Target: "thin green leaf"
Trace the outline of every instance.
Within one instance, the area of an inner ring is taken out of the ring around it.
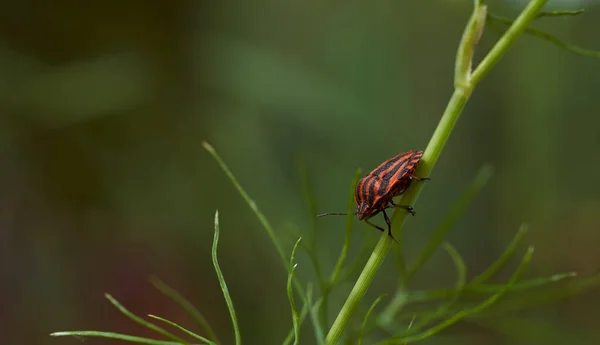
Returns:
[[[305,319],[308,314],[310,306],[305,302],[299,316],[299,327],[301,327]],[[295,327],[292,327],[288,333],[282,344],[283,345],[290,345],[295,336]]]
[[[318,345],[323,345],[325,337],[324,338],[324,333],[318,318],[318,311],[322,304],[322,298],[313,305],[312,302],[312,286],[309,286],[306,296],[307,303],[312,306],[309,310],[309,315],[311,319],[313,326],[315,334],[315,338]]]
[[[234,307],[223,275],[219,265],[217,255],[217,251],[219,236],[219,222],[218,209],[215,213],[215,227],[213,244],[212,251],[212,257],[213,263],[224,297],[226,303],[230,314],[233,326],[235,338],[235,345],[241,345],[241,337]]]
[[[562,280],[575,277],[578,275],[574,272],[567,273],[557,274],[551,276],[535,278],[528,280],[522,282],[514,285],[511,291],[516,291],[534,288],[538,287],[552,283]],[[482,284],[468,288],[468,291],[476,292],[481,293],[493,293],[498,291],[502,289],[503,285],[499,284]]]
[[[450,298],[456,289],[450,288],[445,288],[443,289],[435,289],[420,291],[411,291],[408,295],[406,303],[415,303]],[[578,276],[574,271],[569,273],[556,274],[548,277],[535,278],[515,284],[511,289],[511,291],[515,291],[530,289]],[[465,286],[463,290],[463,294],[483,294],[496,293],[504,288],[504,284],[481,284],[473,286]]]
[[[367,328],[367,323],[370,316],[376,307],[380,302],[386,294],[382,294],[372,303],[367,312],[364,318],[361,329],[360,335],[358,341],[358,345],[362,345]]]
[[[197,334],[169,320],[151,314],[147,315],[152,318],[166,323],[180,330],[185,333],[194,338],[202,341],[209,345],[216,345],[218,344]]]
[[[392,333],[397,329],[394,324],[396,316],[407,303],[408,292],[404,286],[400,286],[396,291],[391,301],[377,318],[377,323],[380,328],[387,330]]]
[[[413,326],[417,316],[418,315],[414,314],[413,315],[410,322],[409,323],[407,327],[407,330],[411,330],[412,326]]]
[[[159,327],[155,325],[132,313],[123,306],[115,299],[109,294],[105,294],[105,297],[122,313],[126,316],[131,319],[135,322],[153,331],[177,342],[185,344],[189,344],[188,342]]]
[[[151,277],[150,280],[153,286],[173,301],[189,314],[192,318],[198,325],[202,331],[204,331],[207,336],[207,338],[212,340],[216,343],[220,343],[216,334],[208,322],[200,311],[194,307],[192,303],[157,277]]]
[[[592,275],[578,278],[562,284],[551,285],[544,288],[533,291],[525,291],[510,297],[501,304],[494,308],[493,312],[497,314],[502,313],[518,311],[530,307],[543,305],[586,293],[597,290],[600,285],[600,273],[596,273]]]
[[[321,267],[319,258],[317,256],[317,251],[307,246],[303,247],[306,252],[314,268],[319,287],[324,297],[327,294],[328,284],[323,275],[321,271]],[[323,327],[326,322],[327,318],[327,313],[322,311],[321,316],[321,327]],[[325,309],[327,308],[322,308]]]
[[[59,336],[87,337],[98,337],[107,338],[126,341],[131,342],[152,345],[175,345],[188,344],[186,343],[177,342],[171,341],[164,341],[140,337],[117,333],[112,332],[94,331],[66,331],[62,332],[55,332],[50,334],[50,336],[58,337]]]
[[[289,263],[287,262],[288,258],[278,237],[276,236],[272,226],[253,200],[249,196],[236,179],[229,168],[217,153],[211,145],[203,141],[202,145],[214,158],[225,173],[259,220],[273,243],[282,261],[284,268],[287,270]],[[304,291],[300,283],[295,278],[294,281],[295,287],[300,295],[304,298]]]
[[[453,205],[451,210],[445,216],[434,232],[430,237],[425,247],[419,256],[409,268],[406,273],[400,277],[401,281],[397,290],[393,298],[378,318],[378,322],[382,328],[390,325],[400,310],[408,301],[406,287],[412,278],[429,260],[437,250],[461,216],[466,210],[473,200],[487,183],[493,174],[493,170],[492,166],[486,164],[480,168],[472,182]]]
[[[530,35],[541,39],[546,40],[555,45],[566,50],[578,55],[596,58],[600,58],[600,51],[582,48],[578,46],[567,43],[552,35],[543,31],[531,28],[529,28],[524,32]]]
[[[293,284],[292,285],[295,270],[297,266],[294,262],[294,258],[296,250],[302,238],[299,238],[294,245],[290,259],[290,265],[288,270],[287,289],[288,298],[290,303],[292,314],[292,318],[294,330],[294,345],[297,345],[299,342],[300,332],[299,317],[294,299]]]
[[[547,17],[568,16],[574,16],[579,15],[585,12],[585,10],[584,9],[580,9],[578,10],[570,10],[544,11],[540,12],[536,15],[536,19]]]
[[[591,57],[596,58],[600,58],[600,51],[586,49],[567,43],[552,35],[543,31],[531,28],[526,28],[524,32],[532,36],[548,41],[553,44],[559,47],[576,54],[583,56]],[[489,14],[487,18],[490,23],[498,22],[507,25],[511,25],[513,21],[511,19],[495,15]]]
[[[496,274],[502,267],[504,267],[508,260],[515,252],[519,244],[528,230],[528,226],[526,224],[522,224],[511,242],[504,251],[498,259],[494,262],[483,272],[472,280],[469,284],[469,286],[473,286],[478,285],[486,281]]]
[[[467,269],[463,259],[456,249],[452,245],[448,243],[444,243],[443,247],[448,253],[451,257],[455,265],[457,272],[457,282],[455,286],[455,294],[458,295],[463,289],[466,284],[467,274]]]
[[[413,336],[393,338],[395,341],[388,342],[384,342],[384,344],[407,344],[428,338],[453,325],[467,317],[478,313],[490,307],[501,299],[512,287],[518,280],[522,274],[529,265],[534,251],[534,248],[530,245],[519,266],[502,290],[485,300],[481,303],[473,307],[464,309],[456,313],[444,321],[419,334]]]
[[[239,183],[229,168],[211,145],[203,141],[202,145],[213,157],[231,181],[235,187],[257,217],[275,246],[278,253],[286,269],[288,265],[287,256],[282,246],[271,225],[263,213],[259,209],[255,202],[249,196]]]
[[[491,165],[484,165],[479,170],[474,179],[468,187],[453,205],[451,209],[445,216],[432,235],[420,255],[410,267],[404,277],[405,283],[409,282],[416,272],[418,272],[433,255],[444,240],[449,232],[460,218],[474,199],[488,182],[493,174],[493,169]]]

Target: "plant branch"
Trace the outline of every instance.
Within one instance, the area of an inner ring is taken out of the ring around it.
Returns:
[[[532,0],[513,24],[500,39],[475,70],[468,79],[455,76],[455,80],[468,81],[463,85],[458,85],[455,90],[439,123],[424,153],[416,173],[419,176],[429,176],[474,88],[478,83],[500,59],[514,42],[523,32],[527,26],[535,17],[547,0]],[[350,320],[351,316],[357,308],[390,249],[393,241],[387,234],[383,233],[341,310],[328,333],[325,341],[326,345],[332,345],[337,343]],[[480,1],[476,0],[474,10],[458,50],[456,71],[462,71],[461,66],[464,70],[464,60],[460,60],[460,54],[474,50],[474,46],[477,42],[478,32],[482,30],[481,25],[473,25],[471,20],[486,20],[484,15],[483,19],[480,12],[486,10]],[[400,203],[402,205],[413,205],[421,190],[423,184],[415,184],[404,194]],[[392,219],[396,232],[401,231],[407,212],[394,212]],[[469,36],[473,39],[463,39]]]
[[[523,11],[516,19],[509,28],[502,36],[487,55],[481,62],[472,74],[471,82],[473,87],[477,84],[505,54],[508,49],[514,42],[526,29],[530,22],[536,18],[538,13],[542,7],[546,4],[547,0],[531,0]]]

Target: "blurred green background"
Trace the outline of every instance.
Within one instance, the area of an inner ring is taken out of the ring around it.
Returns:
[[[306,233],[314,221],[303,198],[300,170],[307,172],[319,212],[345,212],[349,185],[357,166],[366,171],[399,152],[425,147],[451,95],[455,49],[471,9],[471,1],[190,1],[48,1],[3,2],[0,8],[0,294],[0,327],[4,344],[75,344],[76,339],[47,337],[51,331],[93,329],[145,335],[150,333],[119,314],[102,296],[107,291],[138,315],[151,313],[194,327],[189,318],[148,283],[148,276],[156,275],[190,299],[207,316],[225,343],[233,342],[229,318],[210,259],[214,210],[219,208],[221,220],[220,261],[235,304],[246,345],[279,343],[292,325],[285,289],[286,274],[266,233],[212,158],[201,147],[203,139],[212,144],[266,215],[290,250],[297,232]],[[600,268],[600,161],[597,156],[600,145],[600,61],[581,57],[531,37],[523,37],[475,91],[417,204],[418,215],[407,222],[404,244],[409,259],[413,257],[483,164],[492,163],[496,173],[448,238],[463,255],[471,278],[490,264],[508,243],[522,221],[532,225],[525,242],[537,247],[528,278],[575,270],[585,277]],[[456,326],[427,344],[599,344],[600,290],[590,289],[572,299]],[[584,16],[545,19],[535,25],[579,46],[599,49],[600,6],[590,2]],[[329,273],[344,239],[344,217],[317,219],[320,261]],[[453,286],[456,272],[446,254],[439,252],[417,277],[415,288]],[[363,304],[368,305],[381,292],[394,292],[397,275],[392,258],[388,258]],[[363,240],[374,244],[380,233],[356,220],[350,256],[355,258]],[[512,17],[524,5],[523,1],[489,1],[490,11]],[[331,300],[330,319],[337,311],[351,287],[350,283],[342,285]],[[478,48],[478,58],[492,45],[499,34],[487,29]],[[315,280],[309,262],[300,258],[299,275],[304,282]],[[576,9],[585,3],[562,1],[552,8]],[[86,339],[91,344],[118,343],[101,339]]]

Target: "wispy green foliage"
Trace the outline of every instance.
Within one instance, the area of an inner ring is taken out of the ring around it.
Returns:
[[[526,34],[545,40],[561,48],[576,54],[587,57],[600,58],[600,51],[582,48],[578,46],[570,44],[549,33],[533,28],[527,28],[525,31]],[[491,27],[496,29],[501,32],[502,30],[495,24],[510,25],[515,21],[508,18],[492,14],[487,14],[487,20]],[[584,12],[582,9],[577,11],[564,11],[544,12],[538,13],[538,18],[546,17],[565,16],[572,16],[580,14]]]
[[[506,262],[512,257],[521,241],[528,230],[528,226],[525,224],[521,225],[521,226],[511,242],[506,248],[499,258],[495,261],[482,273],[473,279],[470,284],[471,286],[478,285],[486,281],[495,275],[501,268],[505,266]]]
[[[488,182],[492,175],[494,169],[489,165],[484,165],[478,172],[474,180],[453,205],[451,210],[445,216],[434,232],[430,237],[425,247],[419,256],[409,268],[405,276],[400,278],[404,280],[403,284],[407,284],[414,275],[417,272],[424,266],[437,250],[446,237],[449,232],[454,226],[465,212],[467,208]]]
[[[174,327],[178,329],[186,334],[203,342],[209,345],[216,345],[217,343],[211,341],[195,333],[190,331],[183,327],[169,320],[150,314],[148,316],[154,319],[161,321]]]
[[[467,276],[467,268],[465,263],[463,259],[459,253],[452,245],[448,243],[444,243],[443,247],[451,257],[455,265],[457,272],[457,282],[455,286],[455,295],[458,295],[463,289],[466,284]]]
[[[202,145],[217,162],[228,177],[236,189],[257,217],[270,238],[278,253],[287,272],[289,263],[282,245],[273,228],[267,218],[260,210],[254,200],[252,200],[235,177],[227,165],[212,146],[206,142],[203,142]],[[302,286],[297,279],[293,279],[293,283],[297,291],[301,298],[306,299]]]
[[[485,164],[478,172],[474,180],[453,205],[451,210],[445,216],[434,232],[430,237],[425,247],[417,258],[409,267],[405,274],[399,276],[399,285],[395,294],[391,301],[379,317],[379,323],[383,325],[391,324],[396,315],[405,303],[407,303],[408,293],[407,288],[410,281],[413,277],[429,260],[443,243],[449,232],[464,213],[473,200],[487,183],[491,177],[493,171],[491,166]]]
[[[365,336],[367,332],[367,327],[368,321],[371,315],[375,309],[376,307],[386,295],[387,294],[382,294],[376,299],[373,302],[367,311],[363,320],[363,321],[358,341],[358,345],[362,345]]]
[[[317,345],[322,345],[324,340],[324,332],[320,322],[319,323],[318,311],[322,306],[322,298],[313,304],[312,300],[313,298],[313,292],[312,286],[309,285],[306,295],[307,304],[313,306],[309,310],[309,315],[314,328],[314,332]]]
[[[220,343],[216,335],[209,323],[200,311],[193,306],[192,303],[157,277],[151,277],[150,281],[152,285],[168,297],[174,302],[187,312],[198,325],[206,334],[208,339],[210,339],[215,342]]]
[[[297,266],[294,262],[294,258],[296,250],[302,238],[299,238],[293,248],[292,253],[290,259],[290,263],[288,271],[287,288],[287,293],[291,308],[293,325],[294,331],[294,345],[296,345],[299,343],[300,335],[300,328],[299,315],[297,311],[294,296],[292,280],[293,282],[294,272]]]
[[[424,291],[420,291],[418,290],[407,292],[405,298],[405,303],[415,303],[450,298],[454,293],[454,289],[450,288],[444,288],[442,289],[432,289]],[[523,281],[516,284],[511,288],[511,291],[519,291],[541,287],[545,285],[557,282],[577,276],[575,272],[557,274],[547,277],[535,278]],[[505,284],[472,284],[472,283],[464,287],[462,294],[474,297],[497,292],[503,288]]]
[[[493,311],[495,314],[502,313],[514,312],[529,308],[562,300],[597,290],[600,285],[600,273],[595,273],[590,275],[580,277],[558,284],[547,285],[542,288],[528,289],[515,294],[506,300],[502,305],[498,305]]]
[[[571,16],[575,16],[581,14],[582,14],[586,11],[584,9],[580,9],[578,10],[566,10],[546,11],[542,11],[537,14],[536,19],[547,17]]]
[[[172,341],[164,341],[147,338],[140,337],[117,333],[112,332],[92,331],[66,331],[64,332],[55,332],[49,335],[54,336],[90,337],[98,337],[137,343],[152,345],[180,345],[183,343]]]
[[[304,320],[308,314],[310,306],[308,303],[304,303],[303,307],[300,313],[299,312],[298,324],[298,328],[303,325]],[[296,335],[296,326],[292,324],[292,327],[288,334],[282,343],[282,345],[288,345],[292,343],[295,339]]]
[[[281,243],[267,218],[260,210],[254,200],[251,199],[247,193],[242,187],[226,164],[211,145],[206,142],[201,143],[208,153],[210,153],[222,169],[251,209],[257,217],[273,243],[287,271],[288,262],[286,254]]]
[[[234,186],[260,221],[276,249],[281,259],[285,269],[287,270],[289,263],[282,245],[273,228],[267,218],[260,210],[254,200],[253,201],[242,187],[226,164],[211,145],[204,141],[202,145],[213,157],[228,177]],[[297,279],[292,279],[297,291],[303,299],[305,298],[303,289]]]
[[[405,332],[411,334],[420,330],[450,313],[452,308],[466,285],[467,275],[467,269],[463,259],[455,248],[448,243],[444,243],[443,247],[450,256],[457,270],[457,281],[446,301],[440,305],[432,312],[413,316],[410,326]],[[394,321],[393,319],[389,319],[389,315],[382,314],[379,321],[380,325],[384,328],[390,330],[394,329],[391,325]],[[408,302],[406,296],[404,296],[404,303]]]
[[[214,235],[212,251],[212,257],[213,263],[223,295],[229,311],[234,331],[235,341],[235,345],[241,345],[241,336],[234,307],[227,285],[218,262],[217,251],[219,236],[219,218],[218,211],[215,212],[214,229],[215,227]]]
[[[445,320],[426,330],[417,334],[412,334],[419,330],[414,325],[409,330],[377,344],[379,345],[407,344],[423,340],[428,338],[468,317],[479,313],[490,307],[501,299],[511,288],[517,281],[528,266],[531,260],[533,253],[533,247],[529,247],[520,264],[505,286],[499,291],[479,304],[472,307],[466,308],[454,313]]]
[[[139,317],[132,313],[123,306],[115,299],[109,294],[105,294],[105,297],[120,311],[125,315],[137,323],[156,332],[157,333],[162,335],[173,340],[184,344],[188,344],[186,341],[178,337],[155,325]]]
[[[108,294],[104,296],[123,314],[135,322],[173,341],[164,341],[121,334],[120,333],[96,331],[75,331],[55,332],[50,335],[54,336],[101,337],[115,339],[152,345],[172,345],[177,344],[186,345],[190,345],[190,343],[155,325],[139,317],[132,313],[119,303],[118,301]],[[206,344],[210,344],[210,342],[206,342]]]

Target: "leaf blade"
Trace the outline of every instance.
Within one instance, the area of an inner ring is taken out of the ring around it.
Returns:
[[[226,283],[222,272],[218,262],[217,251],[219,236],[220,229],[219,224],[219,215],[218,210],[215,212],[214,229],[215,227],[213,242],[212,253],[212,257],[213,265],[215,269],[222,292],[229,311],[234,331],[235,341],[235,345],[241,345],[241,336],[238,324],[234,306]]]
[[[151,277],[150,281],[153,286],[168,297],[190,315],[200,328],[202,330],[207,334],[207,338],[210,339],[216,343],[220,343],[216,334],[204,316],[198,309],[194,307],[192,303],[180,294],[157,277]]]
[[[302,238],[299,238],[296,242],[293,248],[290,259],[290,265],[288,271],[287,287],[287,291],[289,302],[291,307],[292,315],[292,319],[294,331],[294,345],[298,345],[300,337],[299,316],[296,307],[293,291],[293,280],[294,272],[297,266],[294,262],[294,258],[296,250]]]
[[[184,343],[173,341],[164,341],[134,336],[118,333],[113,332],[95,331],[61,331],[51,333],[50,336],[57,337],[63,336],[86,337],[98,337],[119,340],[150,345],[180,345]]]

